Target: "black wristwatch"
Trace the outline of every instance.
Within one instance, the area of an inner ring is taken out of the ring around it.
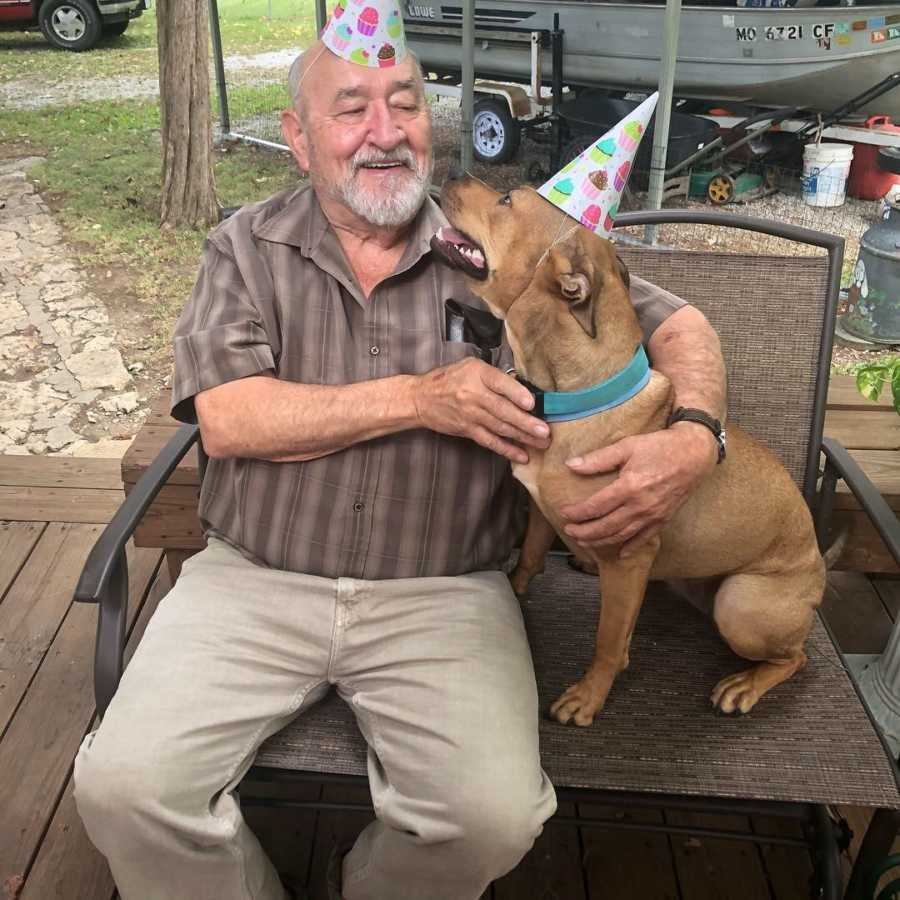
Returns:
[[[666,424],[667,428],[680,421],[690,421],[706,426],[713,434],[718,444],[718,455],[717,464],[721,463],[726,457],[726,434],[721,422],[702,410],[693,408],[679,407],[670,414]]]

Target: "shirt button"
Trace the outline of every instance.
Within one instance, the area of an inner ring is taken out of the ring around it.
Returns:
[[[358,501],[353,504],[353,510],[358,513],[365,509],[365,505],[361,502]]]
[[[374,357],[375,356],[379,355],[380,351],[379,347],[377,346],[372,346],[369,350],[370,355]]]

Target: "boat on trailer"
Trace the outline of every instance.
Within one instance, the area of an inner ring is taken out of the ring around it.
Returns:
[[[755,106],[797,106],[823,111],[837,108],[900,69],[900,2],[875,5],[792,7],[686,6],[682,7],[675,89],[677,97],[739,102]],[[533,69],[531,33],[562,31],[562,80],[565,85],[623,91],[651,91],[658,85],[665,5],[657,3],[552,3],[542,1],[478,0],[475,10],[475,70],[480,78],[528,83]],[[462,7],[435,0],[418,0],[403,7],[407,41],[427,72],[459,77]],[[889,115],[900,122],[900,90],[892,90],[858,111],[862,114]],[[540,52],[543,73],[551,72],[552,59],[547,40]]]

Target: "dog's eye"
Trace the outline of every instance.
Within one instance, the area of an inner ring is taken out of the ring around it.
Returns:
[[[506,194],[499,199],[498,204],[499,205],[511,206],[511,198],[510,194]]]

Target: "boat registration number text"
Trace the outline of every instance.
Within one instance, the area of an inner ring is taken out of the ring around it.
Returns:
[[[808,36],[820,41],[830,38],[835,33],[835,23],[824,23],[805,26],[801,24],[787,25],[770,25],[760,28],[753,26],[735,27],[737,42],[752,42],[762,38],[768,41],[786,41],[801,40]]]

